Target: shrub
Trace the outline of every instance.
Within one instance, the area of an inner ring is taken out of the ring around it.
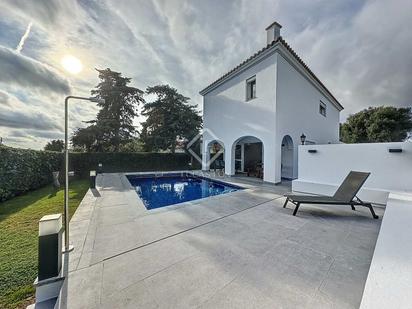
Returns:
[[[71,153],[69,160],[70,169],[83,176],[87,176],[90,170],[97,170],[100,162],[103,166],[103,172],[109,173],[112,172],[133,172],[156,171],[185,170],[195,168],[199,168],[201,164],[194,164],[193,168],[190,164],[190,155],[183,153]],[[195,159],[193,162],[197,162]]]
[[[64,169],[63,160],[64,158],[63,153],[22,149],[0,146],[0,201],[6,200],[14,196],[19,195],[27,191],[36,189],[46,185],[52,182],[52,171],[61,171],[60,181],[63,185],[63,175]],[[193,166],[190,165],[191,159],[190,155],[183,153],[74,153],[70,153],[69,162],[69,171],[75,171],[75,176],[82,177],[87,177],[90,170],[97,170],[99,162],[103,164],[103,172],[131,172],[154,171],[161,171],[199,169],[200,167],[196,160],[193,160]]]
[[[6,147],[0,147],[0,201],[3,201],[12,197],[23,193],[30,190],[36,189],[50,183],[52,180],[52,172],[60,170],[63,158],[62,153],[21,149]]]

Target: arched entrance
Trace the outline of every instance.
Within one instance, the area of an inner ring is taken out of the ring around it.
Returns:
[[[232,149],[232,170],[234,167],[234,175],[242,175],[246,176],[259,178],[263,179],[264,168],[263,155],[264,148],[261,140],[255,137],[251,136],[246,136],[236,140],[233,144]]]
[[[293,171],[294,167],[293,164],[294,160],[293,155],[294,147],[292,138],[288,135],[287,135],[283,137],[281,147],[281,178],[284,179],[289,180],[293,179]]]
[[[208,169],[219,170],[223,172],[224,172],[224,166],[225,168],[224,159],[224,147],[225,149],[223,142],[216,140],[209,142],[207,146],[207,153],[208,155],[207,160]]]

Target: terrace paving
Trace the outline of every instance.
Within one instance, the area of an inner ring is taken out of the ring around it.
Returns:
[[[360,303],[381,221],[372,219],[367,209],[336,206],[321,207],[304,205],[296,217],[292,216],[292,209],[282,209],[284,199],[282,195],[291,189],[288,185],[275,186],[234,177],[225,179],[248,189],[159,209],[147,211],[123,174],[105,174],[98,177],[98,189],[88,192],[71,221],[70,237],[75,249],[64,258],[67,275],[59,300],[60,308],[297,308],[358,308]],[[383,215],[384,208],[376,208],[378,215]]]

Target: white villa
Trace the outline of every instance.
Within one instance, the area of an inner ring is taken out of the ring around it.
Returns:
[[[266,28],[267,36],[267,43],[265,47],[208,86],[200,92],[204,99],[203,111],[204,125],[202,170],[210,169],[209,159],[213,156],[217,144],[224,148],[225,174],[230,175],[241,173],[251,174],[271,183],[280,183],[282,178],[289,179],[297,179],[297,147],[301,142],[301,135],[306,136],[306,144],[334,144],[339,142],[339,114],[343,107],[325,86],[291,48],[280,35],[281,24],[275,22]]]

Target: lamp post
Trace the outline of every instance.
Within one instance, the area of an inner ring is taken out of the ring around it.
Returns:
[[[65,99],[65,146],[64,150],[65,154],[65,179],[64,202],[64,209],[65,231],[65,247],[63,251],[64,253],[69,252],[73,250],[73,246],[69,242],[69,208],[68,204],[69,198],[69,161],[68,138],[68,103],[69,99],[87,100],[92,102],[103,103],[105,100],[93,97],[68,96]]]
[[[300,135],[301,143],[303,145],[304,145],[306,140],[306,136],[302,133],[301,137]]]

